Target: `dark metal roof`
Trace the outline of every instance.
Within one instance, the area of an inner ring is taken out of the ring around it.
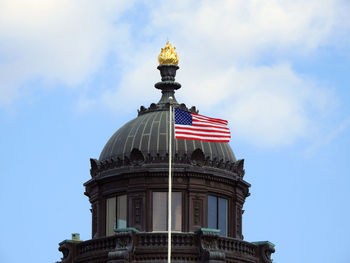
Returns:
[[[146,157],[149,153],[152,157],[157,155],[164,156],[168,153],[168,145],[169,115],[169,111],[164,109],[163,110],[150,112],[140,115],[127,123],[114,133],[105,146],[99,158],[100,162],[106,160],[113,158],[118,158],[122,159],[129,158],[133,149],[138,149]],[[182,157],[185,153],[189,156],[198,148],[203,151],[205,158],[209,157],[213,161],[216,157],[216,160],[226,162],[235,162],[236,159],[232,150],[228,143],[220,143],[197,141],[192,140],[174,139],[173,142],[174,147],[172,151]]]
[[[169,109],[170,101],[175,106],[183,110],[199,113],[194,106],[188,109],[185,104],[179,104],[176,100],[174,91],[179,89],[181,85],[175,81],[176,70],[180,68],[176,65],[158,65],[160,72],[162,81],[155,84],[155,88],[162,90],[162,96],[158,104],[152,103],[148,109],[142,106],[138,112],[138,117],[128,122],[116,132],[109,140],[105,146],[99,158],[100,161],[115,159],[125,160],[130,159],[141,161],[146,157],[166,157],[168,153],[169,127]],[[173,153],[181,158],[191,157],[192,160],[203,161],[209,159],[213,161],[227,163],[227,162],[234,163],[236,159],[228,143],[221,143],[197,141],[194,140],[174,139],[173,144],[175,149]]]

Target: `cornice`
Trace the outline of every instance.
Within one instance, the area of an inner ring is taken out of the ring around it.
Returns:
[[[90,159],[91,166],[90,173],[92,178],[99,177],[109,171],[113,172],[114,174],[126,170],[143,170],[148,171],[156,169],[161,169],[167,165],[169,161],[169,157],[168,154],[164,155],[157,154],[155,157],[150,154],[147,154],[145,158],[133,158],[133,156],[128,157],[126,156],[122,159],[118,157],[116,158],[112,158],[102,161],[94,159]],[[193,159],[186,154],[180,156],[176,153],[173,160],[174,169],[185,169],[189,170],[192,168],[200,168],[204,173],[207,169],[211,173],[228,173],[243,179],[245,173],[244,168],[244,159],[238,160],[234,162],[219,160],[215,158],[212,160],[208,157],[201,160]]]

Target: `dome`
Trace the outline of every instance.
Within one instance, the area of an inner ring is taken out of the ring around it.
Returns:
[[[198,113],[195,107],[188,109],[185,104],[180,104],[176,101],[175,94],[175,90],[181,89],[181,84],[175,81],[176,72],[178,68],[178,57],[174,47],[167,43],[167,46],[164,48],[159,56],[159,66],[157,67],[160,71],[161,77],[161,82],[156,83],[155,87],[161,90],[162,96],[158,103],[153,103],[147,108],[141,106],[138,112],[138,117],[132,120],[127,123],[114,133],[105,146],[99,158],[99,162],[114,160],[122,161],[127,164],[130,159],[135,163],[144,161],[146,159],[156,162],[168,158],[169,122],[169,108],[170,102],[176,107],[189,112]],[[236,159],[232,150],[228,143],[209,142],[192,140],[176,139],[174,137],[173,145],[175,160],[182,161],[185,159],[195,162],[203,163],[208,160],[214,163],[235,163]]]
[[[119,158],[119,159],[130,158],[131,154],[137,152],[141,152],[144,157],[149,156],[166,156],[168,152],[169,122],[169,110],[162,110],[151,111],[140,115],[127,123],[114,133],[105,146],[99,158],[100,161]],[[206,159],[221,161],[226,162],[235,162],[236,159],[232,150],[228,143],[218,143],[201,141],[178,139],[173,139],[173,150],[177,155],[182,156],[186,155],[191,156],[198,149],[200,149],[204,155],[205,160]]]

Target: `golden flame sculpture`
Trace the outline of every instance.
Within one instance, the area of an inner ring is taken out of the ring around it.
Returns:
[[[169,64],[174,65],[178,65],[179,60],[178,57],[177,53],[175,51],[175,47],[172,47],[168,40],[164,48],[161,48],[161,51],[158,57],[159,66],[160,65]]]

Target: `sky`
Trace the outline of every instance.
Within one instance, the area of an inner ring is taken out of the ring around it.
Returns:
[[[157,56],[168,39],[175,46],[180,59],[176,79],[183,87],[175,93],[177,100],[189,106],[195,105],[201,114],[228,120],[232,135],[230,144],[237,158],[245,160],[245,180],[252,185],[244,207],[243,224],[244,239],[251,242],[268,240],[275,244],[274,262],[292,263],[328,262],[349,263],[348,243],[350,215],[349,197],[350,95],[350,1],[346,0],[236,0],[196,1],[28,0],[0,0],[0,149],[2,210],[0,220],[0,262],[56,262],[63,256],[57,249],[59,243],[78,231],[84,241],[91,238],[90,204],[84,193],[83,183],[89,180],[90,158],[98,158],[106,142],[119,127],[137,116],[137,109],[142,105],[148,106],[160,99],[160,92],[153,87],[160,79],[157,67]]]

